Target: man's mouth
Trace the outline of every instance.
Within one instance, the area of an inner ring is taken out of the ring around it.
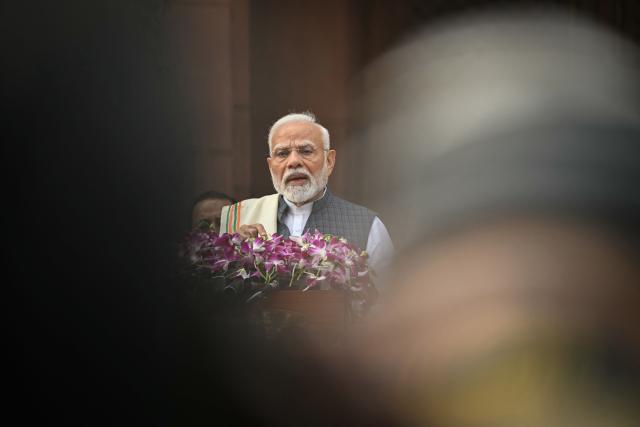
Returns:
[[[301,185],[305,184],[308,180],[310,178],[306,175],[301,173],[294,173],[287,177],[285,181],[286,184],[297,185]]]

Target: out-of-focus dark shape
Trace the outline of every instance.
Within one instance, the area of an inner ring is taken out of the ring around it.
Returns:
[[[9,220],[3,236],[8,237],[5,278],[21,296],[8,304],[21,307],[11,323],[21,330],[15,333],[21,343],[8,346],[18,359],[10,368],[20,380],[10,397],[20,401],[7,405],[24,424],[36,424],[49,419],[65,425],[171,424],[174,413],[170,387],[175,377],[176,284],[175,279],[176,244],[184,231],[189,182],[193,182],[192,139],[183,94],[177,82],[179,67],[168,50],[163,0],[71,2],[4,2],[2,8],[4,61],[1,79],[4,130],[3,139]]]
[[[400,247],[389,304],[370,325],[357,351],[371,375],[385,392],[391,409],[405,426],[630,426],[639,424],[640,378],[640,251],[637,228],[640,215],[640,130],[638,54],[631,45],[592,24],[556,10],[527,10],[463,16],[433,27],[379,61],[367,72],[365,100],[372,164],[381,180],[371,182]]]

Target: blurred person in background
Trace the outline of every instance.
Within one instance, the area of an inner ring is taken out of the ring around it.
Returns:
[[[195,200],[192,205],[191,214],[191,228],[205,227],[219,231],[219,227],[221,218],[221,211],[223,207],[236,203],[236,200],[224,193],[212,190],[201,193]]]
[[[398,253],[389,305],[369,324],[355,345],[356,353],[402,426],[640,426],[640,227],[640,84],[637,52],[632,45],[592,23],[554,9],[524,9],[461,16],[434,26],[372,65],[365,75],[364,112],[369,118],[370,163],[385,179],[375,183],[380,190],[378,205],[390,207],[387,215]]]

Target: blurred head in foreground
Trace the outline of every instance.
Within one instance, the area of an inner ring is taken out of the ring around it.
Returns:
[[[404,425],[469,426],[640,426],[640,238],[640,126],[638,54],[628,43],[592,24],[556,11],[529,10],[467,16],[431,28],[373,65],[365,76],[367,131],[373,167],[384,180],[371,186],[380,189],[378,206],[385,206],[400,250],[389,306],[372,323],[359,348],[366,366],[387,392],[390,404]]]

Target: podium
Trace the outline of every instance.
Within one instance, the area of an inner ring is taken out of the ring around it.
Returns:
[[[336,290],[313,290],[303,291],[298,289],[290,290],[286,289],[270,292],[266,298],[258,303],[261,311],[266,332],[272,336],[289,333],[306,335],[315,341],[338,343],[343,339],[348,327],[349,317],[348,302],[343,291]]]

